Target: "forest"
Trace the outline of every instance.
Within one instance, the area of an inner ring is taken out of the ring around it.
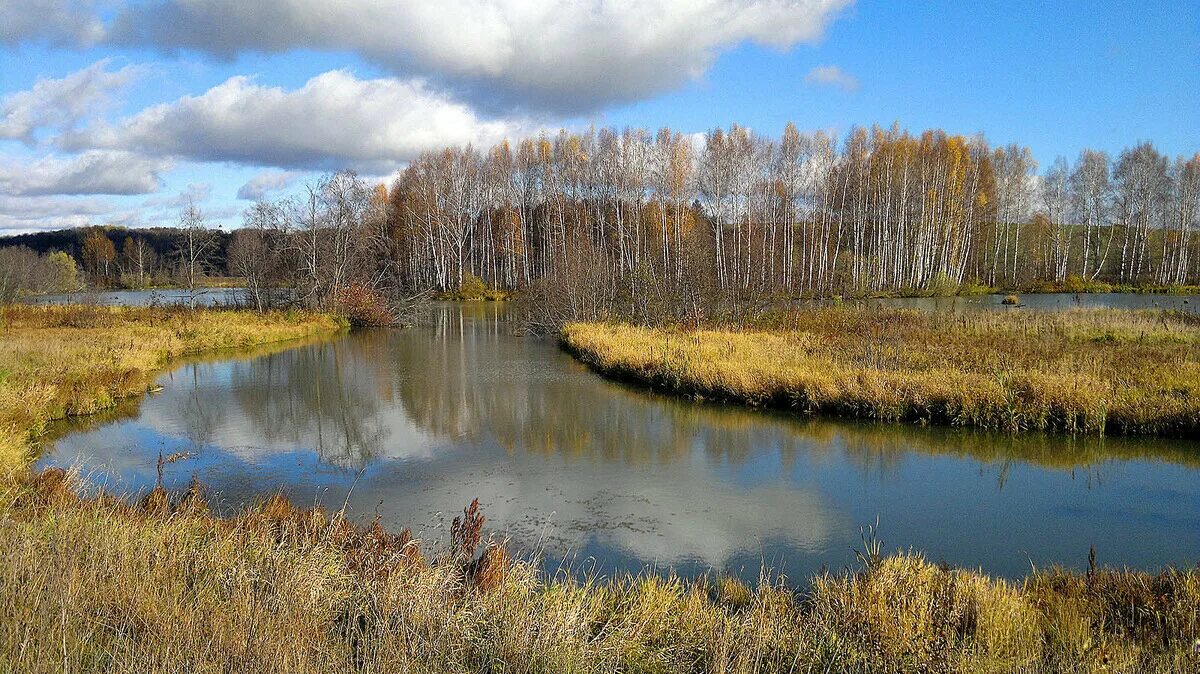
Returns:
[[[1113,156],[1085,148],[1073,163],[1059,157],[1041,171],[1028,148],[930,130],[915,134],[897,127],[854,128],[840,140],[824,132],[802,133],[789,123],[778,139],[737,125],[698,136],[665,129],[589,130],[503,142],[491,148],[459,147],[421,154],[388,185],[368,183],[350,170],[324,176],[279,201],[259,201],[245,211],[242,227],[228,235],[206,226],[204,215],[194,204],[185,208],[170,243],[134,231],[95,229],[72,251],[96,285],[145,285],[149,269],[168,273],[178,285],[194,286],[197,276],[224,274],[244,279],[255,304],[265,307],[282,301],[320,308],[352,289],[385,298],[458,290],[466,282],[525,293],[576,318],[595,316],[649,295],[667,302],[655,311],[695,314],[714,297],[735,304],[758,298],[879,294],[950,294],[1004,289],[1077,291],[1200,284],[1200,246],[1193,235],[1200,223],[1200,156],[1169,158],[1144,141]]]
[[[1085,149],[1073,165],[1059,158],[1042,174],[1028,149],[1013,145],[991,149],[983,138],[967,138],[933,130],[916,135],[894,128],[853,129],[841,142],[824,133],[802,134],[789,124],[779,141],[737,126],[708,133],[702,141],[665,129],[654,135],[639,129],[542,137],[498,146],[483,153],[467,147],[420,156],[387,191],[389,225],[411,283],[447,288],[470,272],[497,286],[518,287],[569,267],[572,255],[583,255],[621,276],[638,273],[685,279],[691,265],[700,265],[719,289],[761,289],[788,294],[930,289],[940,284],[970,282],[1003,287],[1066,281],[1069,276],[1118,283],[1182,284],[1195,281],[1197,250],[1191,234],[1197,223],[1200,190],[1200,155],[1172,161],[1144,142],[1115,157]]]

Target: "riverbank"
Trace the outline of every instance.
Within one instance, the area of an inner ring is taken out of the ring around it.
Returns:
[[[24,469],[31,456],[32,446],[50,421],[64,417],[88,414],[110,407],[121,398],[145,392],[152,385],[154,374],[172,359],[193,353],[291,340],[315,334],[335,332],[345,327],[331,316],[301,312],[256,313],[205,309],[192,311],[155,308],[66,305],[27,306],[13,305],[0,309],[0,477]]]
[[[1074,310],[1050,313],[983,312],[968,314],[835,307],[792,312],[774,325],[760,328],[684,331],[595,323],[567,324],[561,335],[563,345],[597,372],[685,395],[820,414],[1012,431],[1145,434],[1183,436],[1200,432],[1200,322],[1195,317],[1174,313]]]

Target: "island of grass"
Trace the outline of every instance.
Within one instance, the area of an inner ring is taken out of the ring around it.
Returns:
[[[793,312],[757,327],[687,330],[640,327],[615,323],[576,323],[565,326],[560,337],[565,347],[598,372],[682,394],[717,400],[876,420],[933,423],[1009,431],[1040,431],[1194,436],[1200,429],[1200,317],[1179,313],[1078,310],[1058,312],[988,312],[954,313],[836,307]]]
[[[228,518],[210,514],[199,484],[178,495],[157,488],[135,503],[103,494],[81,498],[82,485],[61,470],[32,471],[30,445],[47,418],[99,409],[117,397],[145,390],[155,370],[182,354],[339,330],[339,322],[319,315],[139,309],[8,308],[0,354],[0,413],[9,439],[0,496],[0,671],[29,672],[801,672],[1195,671],[1200,659],[1195,644],[1200,635],[1200,571],[1168,569],[1156,574],[1094,567],[1086,574],[1050,569],[1013,582],[931,563],[914,553],[881,554],[875,538],[866,535],[858,569],[791,580],[767,574],[754,586],[721,576],[690,580],[650,573],[607,579],[549,578],[528,561],[514,560],[483,536],[483,517],[473,504],[445,546],[349,521],[342,514],[295,507],[278,495]]]

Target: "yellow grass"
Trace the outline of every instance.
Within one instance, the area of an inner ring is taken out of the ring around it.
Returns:
[[[93,413],[111,406],[121,398],[147,391],[156,372],[174,357],[210,350],[239,347],[294,339],[318,333],[331,333],[343,327],[332,317],[308,313],[274,313],[262,315],[245,312],[210,310],[189,311],[151,308],[83,306],[16,306],[3,307],[0,325],[0,478],[24,468],[30,458],[31,447],[51,420],[67,416]]]
[[[1006,313],[946,314],[930,312],[833,308],[797,312],[771,328],[682,331],[616,324],[580,323],[566,325],[561,336],[565,346],[597,371],[685,394],[743,403],[882,420],[926,422],[1014,431],[1036,430],[1090,433],[1193,435],[1200,430],[1200,319],[1185,315],[1086,310],[1051,313]]]

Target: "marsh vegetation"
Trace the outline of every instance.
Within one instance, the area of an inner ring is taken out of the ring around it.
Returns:
[[[983,312],[963,314],[882,309],[832,308],[789,312],[758,327],[672,330],[603,323],[568,323],[561,335],[565,346],[598,371],[680,393],[742,403],[881,420],[921,422],[1014,431],[1194,435],[1200,427],[1200,323],[1195,316],[1179,313],[1080,310],[1052,313]]]

